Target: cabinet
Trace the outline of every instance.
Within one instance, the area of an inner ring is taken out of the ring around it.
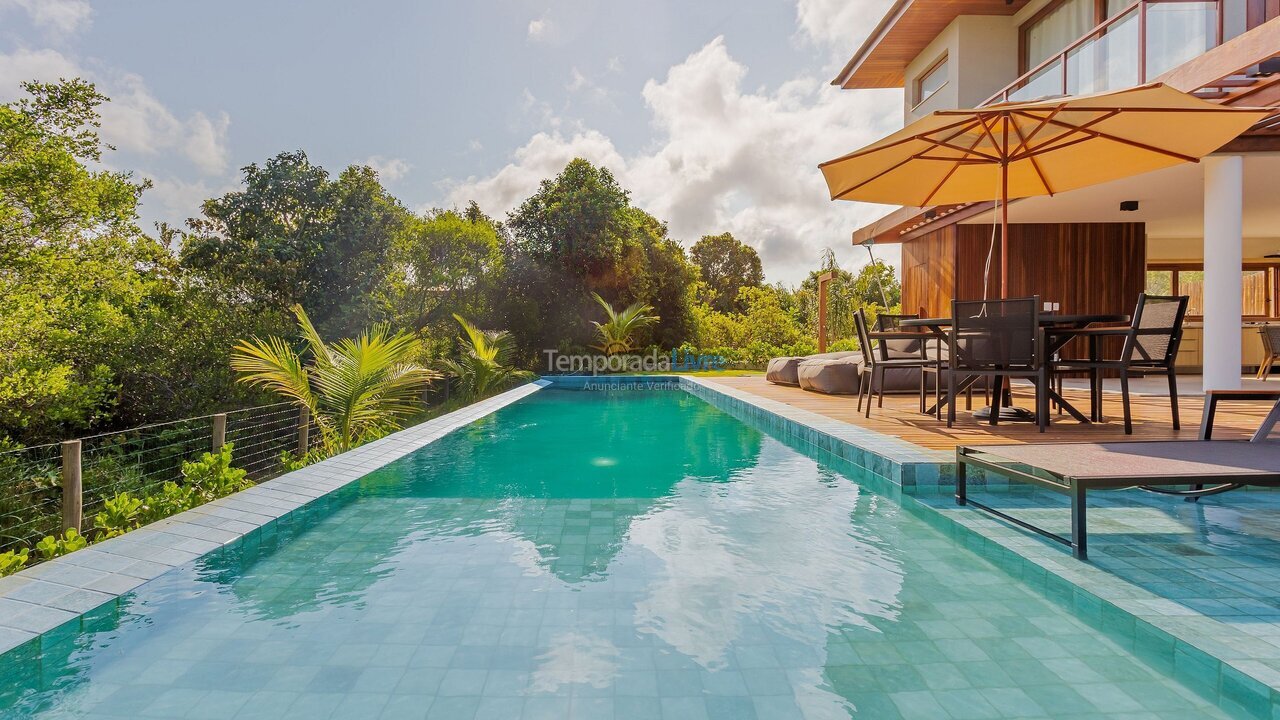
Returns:
[[[1194,326],[1184,326],[1183,336],[1176,361],[1176,366],[1180,373],[1199,373],[1203,365],[1203,329],[1198,324]],[[1259,332],[1260,325],[1244,325],[1241,330],[1241,351],[1242,373],[1258,368],[1264,355]]]

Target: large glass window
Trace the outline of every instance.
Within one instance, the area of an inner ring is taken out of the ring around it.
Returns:
[[[1204,273],[1201,265],[1179,264],[1178,265],[1150,266],[1146,273],[1146,293],[1153,295],[1189,295],[1187,315],[1198,317],[1203,316],[1204,284]],[[1280,264],[1248,265],[1242,272],[1242,308],[1244,316],[1250,318],[1268,318],[1277,316],[1274,308],[1279,307],[1277,294],[1280,290],[1277,286],[1277,278],[1280,273]]]
[[[1061,52],[1070,44],[1081,37],[1098,23],[1097,6],[1094,0],[1063,0],[1022,26],[1023,50],[1023,72],[1030,70],[1049,58]]]

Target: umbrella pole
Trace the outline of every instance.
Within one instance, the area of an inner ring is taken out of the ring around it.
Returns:
[[[1008,215],[1007,211],[1008,197],[1008,162],[1001,162],[1001,196],[1000,200],[1001,218],[1001,299],[1007,299],[1009,290],[1008,285],[1009,244],[1008,239]]]

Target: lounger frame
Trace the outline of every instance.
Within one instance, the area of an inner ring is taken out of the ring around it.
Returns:
[[[1004,464],[979,457],[984,454],[999,458],[990,448],[958,446],[956,450],[956,487],[955,498],[958,505],[970,505],[1023,528],[1070,547],[1075,558],[1087,560],[1087,522],[1086,495],[1089,490],[1119,489],[1140,486],[1225,485],[1236,487],[1246,485],[1280,487],[1280,470],[1273,474],[1255,473],[1220,473],[1200,475],[1158,476],[1136,476],[1132,475],[1075,477],[1036,468],[1038,474],[1010,466],[1019,464],[1007,460]],[[1065,537],[1014,517],[968,497],[967,472],[969,466],[1067,495],[1071,501],[1071,536]],[[1189,441],[1175,441],[1168,442],[1184,443]]]

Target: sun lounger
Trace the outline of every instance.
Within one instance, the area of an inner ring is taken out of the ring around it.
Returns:
[[[1087,559],[1086,493],[1091,490],[1116,489],[1138,486],[1168,493],[1173,486],[1192,486],[1193,490],[1177,492],[1192,498],[1249,485],[1280,486],[1280,443],[1272,441],[1159,441],[1151,442],[1073,443],[957,447],[956,502],[960,505],[972,505],[1019,526],[1071,547],[1076,558]],[[966,476],[970,466],[1068,495],[1071,501],[1071,537],[1061,536],[968,498]]]
[[[1063,443],[1036,445],[957,447],[956,504],[973,506],[1071,547],[1076,558],[1087,559],[1086,495],[1089,490],[1114,489],[1134,487],[1193,499],[1250,485],[1280,487],[1280,443],[1266,439],[1280,420],[1280,389],[1208,391],[1198,441],[1176,441],[1092,443]],[[970,466],[1066,494],[1071,498],[1071,538],[1057,535],[967,497],[967,471]],[[1211,441],[1217,403],[1226,401],[1269,400],[1276,402],[1250,441]],[[1171,489],[1189,485],[1187,490]]]

